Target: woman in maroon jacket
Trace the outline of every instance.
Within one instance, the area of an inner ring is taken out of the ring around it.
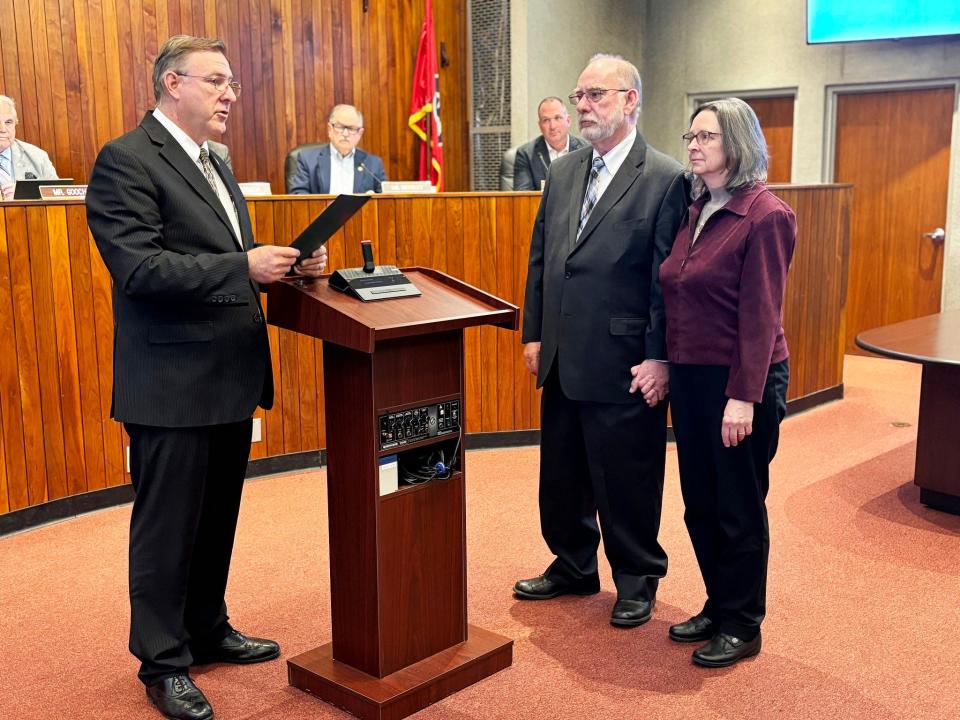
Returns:
[[[670,638],[679,642],[706,642],[692,655],[695,664],[722,668],[761,651],[760,625],[764,617],[769,535],[765,499],[768,488],[769,465],[777,449],[780,422],[785,414],[788,373],[788,350],[782,326],[784,288],[797,234],[794,211],[766,188],[767,149],[756,115],[742,99],[728,98],[703,105],[694,112],[686,141],[693,181],[693,201],[670,254],[659,270],[665,304],[672,416],[676,438],[686,522],[706,588],[707,599],[702,612],[670,628]]]

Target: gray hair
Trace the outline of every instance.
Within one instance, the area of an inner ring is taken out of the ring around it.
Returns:
[[[167,72],[172,71],[177,72],[178,65],[189,55],[195,52],[219,52],[226,57],[226,48],[224,42],[218,39],[207,38],[185,35],[176,35],[169,38],[161,47],[155,61],[152,77],[153,87],[156,100],[160,101],[165,90],[163,78]]]
[[[735,96],[705,103],[697,108],[690,117],[691,124],[697,115],[704,111],[712,111],[716,115],[722,136],[722,145],[728,172],[725,189],[730,192],[767,181],[768,153],[766,142],[757,117],[750,105]],[[699,177],[693,176],[692,196],[695,200],[706,191],[706,185]]]
[[[359,119],[359,126],[364,127],[364,121],[362,113],[354,106],[347,104],[336,104],[331,110],[328,116],[328,122],[333,123],[333,118],[337,111],[343,109],[349,109],[356,113]]]
[[[616,76],[621,88],[628,89],[635,89],[637,93],[637,105],[630,118],[636,124],[642,107],[642,84],[639,71],[636,66],[621,56],[616,54],[598,53],[590,58],[588,65],[601,61],[612,61],[616,66]]]
[[[5,105],[10,108],[15,119],[18,119],[17,110],[15,101],[11,98],[4,95],[0,95],[0,107]]]

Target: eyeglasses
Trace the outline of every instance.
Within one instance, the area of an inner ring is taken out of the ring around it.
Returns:
[[[241,93],[241,83],[229,80],[228,78],[221,76],[201,76],[178,72],[176,74],[180,76],[200,79],[214,87],[220,95],[224,94],[229,86],[232,91],[237,99]]]
[[[591,88],[585,91],[577,91],[568,96],[569,102],[576,107],[583,97],[587,97],[590,103],[596,103],[603,99],[606,94],[612,92],[628,92],[634,88],[617,89]]]
[[[722,133],[703,130],[697,133],[691,133],[689,132],[682,135],[682,139],[688,143],[688,144],[695,139],[700,146],[704,146],[710,143],[714,138],[721,137]]]
[[[348,135],[355,135],[361,133],[364,127],[350,126],[335,123],[327,123],[338,133]]]

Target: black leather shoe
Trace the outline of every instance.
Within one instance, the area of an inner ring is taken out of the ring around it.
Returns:
[[[146,687],[146,695],[153,705],[169,720],[206,720],[214,717],[213,709],[203,694],[186,674],[180,674],[165,679],[156,684]]]
[[[730,666],[745,658],[753,656],[759,653],[761,648],[761,637],[759,633],[753,640],[747,641],[721,632],[714,636],[710,642],[693,652],[692,659],[695,664],[713,668]]]
[[[712,621],[701,612],[683,623],[675,624],[670,627],[668,633],[671,640],[684,643],[691,642],[699,642],[710,640],[716,633],[716,627]]]
[[[517,581],[513,589],[515,594],[518,598],[530,600],[542,600],[551,599],[562,595],[569,594],[584,596],[598,593],[600,588],[598,577],[592,580],[573,583],[554,581],[543,575]]]
[[[246,636],[232,628],[229,633],[216,645],[207,647],[191,648],[195,665],[215,663],[250,664],[276,659],[280,654],[280,648],[277,642],[270,640]]]
[[[635,627],[643,624],[651,619],[655,601],[622,599],[618,598],[613,608],[610,621],[611,625],[619,627]]]

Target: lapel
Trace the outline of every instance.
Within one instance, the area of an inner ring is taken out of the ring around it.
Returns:
[[[571,218],[573,231],[571,236],[572,246],[570,254],[573,254],[589,240],[591,235],[609,211],[614,207],[642,173],[647,148],[644,140],[638,131],[633,145],[629,151],[627,156],[592,210],[578,242],[576,240],[576,225],[579,220],[579,214],[586,188],[585,181],[579,201],[575,206],[577,218]],[[586,166],[585,173],[592,165],[592,153],[586,154],[583,162]],[[591,162],[586,162],[586,158],[590,158]]]
[[[329,193],[331,180],[330,153],[330,145],[328,144],[321,147],[318,156],[317,173],[318,171],[319,187],[318,189],[321,194]]]
[[[544,168],[544,176],[551,163],[548,147],[545,140],[541,134],[541,137],[536,140],[534,149],[537,157],[532,160]]]
[[[363,186],[367,178],[363,176],[369,175],[369,169],[363,164],[367,157],[366,153],[357,147],[354,152],[354,158],[353,165],[354,169],[353,184],[353,192],[357,193],[363,191]],[[363,170],[359,169],[363,166]]]
[[[220,156],[211,151],[210,159],[221,178],[230,196],[237,213],[241,244],[244,250],[249,250],[252,245],[252,227],[249,221],[249,216],[245,209],[245,199],[235,179]]]
[[[231,249],[237,249],[232,226],[222,204],[198,166],[187,154],[181,146],[149,111],[141,123],[141,127],[155,144],[160,146],[159,155],[173,167],[204,202],[214,211],[226,228]]]
[[[574,251],[577,244],[577,227],[579,223],[579,217],[586,189],[590,169],[592,165],[592,152],[584,152],[580,158],[579,164],[574,170],[569,203],[568,254]]]

